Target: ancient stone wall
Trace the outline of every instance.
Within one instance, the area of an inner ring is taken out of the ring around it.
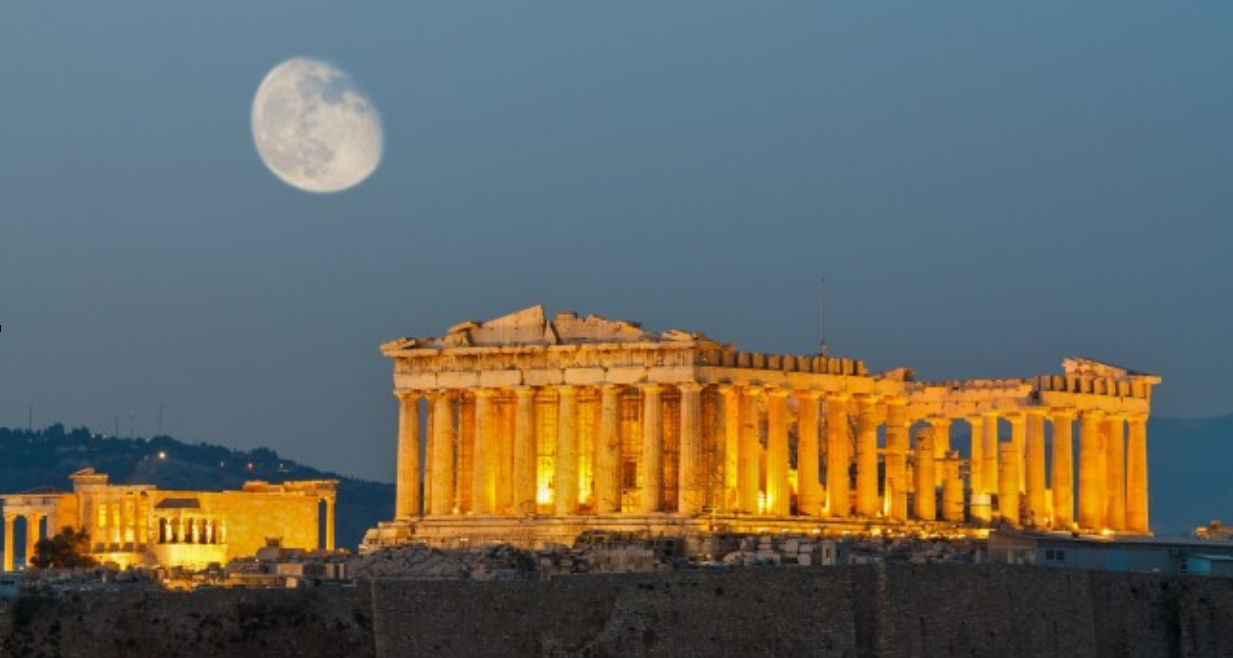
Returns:
[[[224,656],[713,656],[929,656],[1081,657],[1233,656],[1233,580],[1102,573],[999,566],[869,565],[818,569],[755,569],[663,575],[577,576],[541,582],[385,581],[336,590],[130,594],[82,594],[56,599],[0,603],[0,656],[129,656],[133,655]]]

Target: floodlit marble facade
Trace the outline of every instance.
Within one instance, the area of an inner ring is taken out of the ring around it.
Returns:
[[[919,382],[908,368],[872,374],[861,361],[815,355],[778,355],[743,352],[693,332],[648,333],[635,323],[562,313],[549,320],[539,306],[485,322],[463,322],[437,338],[400,339],[380,346],[394,364],[394,389],[400,401],[396,518],[367,534],[367,547],[417,540],[440,543],[568,541],[581,532],[596,529],[642,530],[648,533],[825,529],[858,531],[893,526],[925,532],[1003,524],[1016,527],[1149,534],[1146,425],[1157,377],[1081,358],[1065,359],[1062,373],[1025,379]]]
[[[25,525],[25,556],[32,556],[35,542],[68,526],[88,531],[94,557],[100,562],[114,562],[120,565],[204,567],[212,562],[223,564],[237,557],[252,556],[270,540],[277,539],[286,547],[334,549],[335,480],[288,481],[278,485],[260,481],[246,482],[241,491],[208,492],[159,490],[152,485],[110,485],[107,476],[88,468],[71,475],[73,492],[63,492],[47,486],[21,493],[0,496],[5,526],[4,565],[6,572],[14,567],[14,532],[19,518]],[[320,516],[324,505],[324,524]]]

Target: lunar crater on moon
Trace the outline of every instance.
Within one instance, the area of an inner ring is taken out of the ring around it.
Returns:
[[[345,72],[325,62],[304,58],[294,58],[280,64],[269,72],[258,89],[252,106],[252,127],[255,144],[261,159],[274,174],[290,185],[309,192],[325,193],[342,191],[358,184],[372,174],[380,163],[383,147],[383,133],[379,116],[373,104],[357,90]]]

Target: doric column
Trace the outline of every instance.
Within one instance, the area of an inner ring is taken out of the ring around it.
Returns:
[[[1127,491],[1125,473],[1125,414],[1110,413],[1105,418],[1106,460],[1106,488],[1107,494],[1106,517],[1106,526],[1116,531],[1126,530],[1126,495]]]
[[[827,425],[826,507],[829,518],[845,518],[851,515],[850,474],[849,424],[847,406],[848,398],[847,394],[836,394],[828,393],[826,397]]]
[[[982,467],[981,480],[983,488],[982,493],[993,495],[999,492],[998,479],[999,441],[998,412],[986,412],[984,416],[982,450]]]
[[[1080,528],[1099,531],[1103,526],[1103,510],[1106,500],[1104,483],[1107,476],[1102,464],[1103,448],[1100,432],[1102,413],[1095,410],[1085,410],[1080,415],[1080,435],[1079,486],[1078,499]]]
[[[856,454],[857,467],[856,476],[856,515],[864,517],[874,517],[879,513],[878,496],[878,463],[876,399],[867,395],[859,395],[857,399],[858,407],[858,420]]]
[[[37,542],[41,537],[40,524],[43,515],[38,513],[32,513],[26,515],[27,526],[25,563],[28,568],[35,554],[35,546]]]
[[[690,515],[697,514],[701,509],[704,498],[704,489],[707,485],[700,468],[701,448],[701,386],[691,381],[677,385],[680,395],[680,411],[679,434],[680,439],[678,485],[678,513]]]
[[[4,571],[9,572],[14,571],[14,523],[16,516],[12,514],[4,514],[4,556],[3,567]]]
[[[1026,466],[1025,462],[1026,452],[1026,418],[1023,412],[1011,412],[1004,415],[1011,427],[1011,443],[1014,447],[1019,463],[1018,469],[1019,491],[1022,495],[1025,490],[1025,481]]]
[[[1073,457],[1073,423],[1075,415],[1074,409],[1054,409],[1052,413],[1052,474],[1051,481],[1053,497],[1053,528],[1064,530],[1069,529],[1073,523],[1074,503],[1073,474],[1074,470]]]
[[[439,390],[433,394],[432,433],[432,477],[431,514],[436,515],[448,515],[454,512],[454,470],[455,466],[454,443],[454,424],[451,393],[446,390]]]
[[[1134,414],[1128,417],[1129,431],[1127,458],[1127,479],[1126,529],[1133,532],[1146,533],[1150,531],[1149,521],[1147,427],[1148,414]]]
[[[493,391],[486,389],[475,389],[474,394],[475,430],[472,457],[471,510],[474,514],[489,515],[495,512],[496,465],[499,453],[497,425],[493,407]]]
[[[662,511],[663,456],[662,387],[657,384],[645,384],[640,386],[643,397],[643,437],[640,468],[642,472],[640,497],[642,514]]]
[[[951,450],[950,436],[951,418],[939,416],[932,416],[926,419],[933,429],[932,441],[934,448],[933,454],[934,458],[935,486],[942,487],[945,476],[945,469],[940,467],[943,460],[947,459]]]
[[[789,450],[786,400],[789,392],[781,388],[768,388],[766,402],[768,422],[767,426],[766,485],[766,514],[777,516],[788,516],[790,512],[790,500],[791,496],[789,474]]]
[[[1013,526],[1020,526],[1020,476],[1019,472],[1022,458],[1012,442],[999,444],[998,448],[999,482],[999,501],[998,508],[1002,521]]]
[[[1027,503],[1027,526],[1043,526],[1048,518],[1048,513],[1044,427],[1044,410],[1037,408],[1032,408],[1025,411],[1025,491]]]
[[[730,385],[722,385],[718,387],[721,410],[719,416],[721,420],[720,440],[723,447],[723,471],[724,475],[723,510],[729,512],[740,511],[739,502],[740,481],[739,477],[740,463],[740,396],[739,390]]]
[[[931,427],[924,427],[919,429],[916,438],[915,457],[916,461],[915,478],[914,512],[917,519],[928,521],[936,520],[936,497],[934,465],[934,442],[935,430]]]
[[[418,404],[420,396],[417,392],[399,392],[399,433],[397,459],[396,507],[395,514],[396,518],[420,516],[420,468],[419,421]]]
[[[493,410],[496,418],[495,422],[496,426],[495,435],[498,446],[496,453],[497,464],[494,469],[496,484],[496,514],[507,516],[518,512],[514,501],[514,480],[513,467],[514,447],[513,424],[515,409],[508,390],[502,389],[494,393]]]
[[[516,406],[514,428],[514,453],[513,457],[514,503],[516,514],[532,514],[536,512],[537,498],[537,455],[534,412],[534,401],[535,389],[528,387],[520,387],[515,389]]]
[[[760,509],[760,459],[761,447],[758,428],[759,422],[758,399],[761,392],[760,387],[751,386],[741,391],[739,466],[740,511],[747,513],[758,513]]]
[[[594,477],[595,487],[596,507],[598,514],[608,514],[620,512],[620,497],[619,478],[620,456],[619,421],[619,386],[605,383],[600,389],[601,401],[600,424],[595,458],[596,462]]]
[[[984,468],[983,463],[984,442],[983,421],[983,416],[973,414],[965,418],[970,428],[970,451],[969,456],[970,488],[973,493],[984,493],[983,472]]]
[[[798,475],[798,514],[816,517],[821,515],[823,504],[823,492],[820,479],[819,402],[820,393],[816,391],[797,391],[798,413],[797,432],[798,442],[797,453]]]
[[[578,453],[576,423],[577,417],[576,388],[567,385],[558,387],[558,424],[554,478],[555,500],[555,510],[557,515],[568,515],[577,513],[579,494]]]
[[[332,552],[335,548],[335,498],[331,496],[325,499],[326,510],[325,533],[325,549]]]
[[[904,521],[908,519],[907,494],[910,487],[907,475],[907,454],[909,450],[909,441],[906,414],[907,399],[898,397],[887,399],[886,431],[885,429],[886,445],[885,471],[886,475],[885,495],[889,501],[888,510],[890,519]]]

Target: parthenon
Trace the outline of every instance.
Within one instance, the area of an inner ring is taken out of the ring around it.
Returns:
[[[1129,535],[1149,535],[1147,424],[1152,390],[1161,378],[1084,358],[1065,358],[1061,374],[1007,380],[918,381],[908,368],[870,374],[863,361],[826,356],[749,353],[689,331],[648,332],[635,323],[562,312],[550,320],[537,305],[491,321],[458,323],[442,337],[393,340],[380,348],[394,363],[394,392],[400,401],[395,518],[368,533],[366,545],[390,545],[413,540],[446,544],[489,540],[531,544],[569,539],[589,529],[626,529],[654,533],[706,531],[914,529],[922,531],[1002,526]]]

